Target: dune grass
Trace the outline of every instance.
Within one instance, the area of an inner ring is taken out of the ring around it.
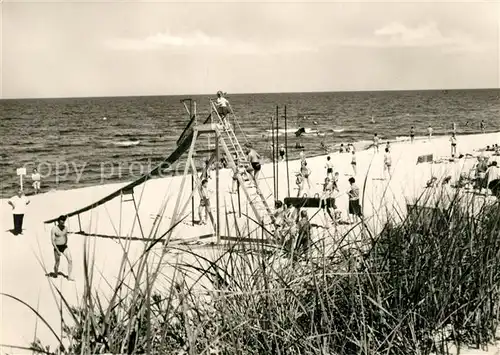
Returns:
[[[129,244],[123,244],[123,260],[109,299],[105,299],[93,290],[94,270],[90,245],[85,251],[85,292],[78,308],[63,302],[67,316],[63,328],[65,342],[55,351],[35,340],[29,347],[38,353],[89,354],[93,353],[164,354],[446,354],[451,346],[485,346],[493,341],[500,318],[500,207],[499,201],[483,206],[473,216],[464,208],[458,192],[445,209],[416,209],[399,224],[387,223],[378,236],[350,231],[350,235],[325,232],[316,239],[308,255],[293,257],[284,248],[237,244],[214,252],[210,258],[194,251],[185,251],[197,262],[164,264],[166,255],[177,250],[168,243],[168,235],[162,240],[145,245],[144,252],[138,260],[130,260],[128,255]],[[170,277],[163,273],[164,268],[174,269],[174,276]],[[237,231],[237,235],[250,237],[244,231]]]

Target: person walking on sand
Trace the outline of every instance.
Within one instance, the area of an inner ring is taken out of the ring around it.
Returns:
[[[36,168],[34,168],[31,176],[33,183],[32,187],[33,186],[35,194],[37,194],[41,191],[40,190],[41,177]]]
[[[250,162],[253,169],[253,176],[255,181],[256,187],[258,184],[258,177],[261,170],[261,162],[260,164],[261,156],[250,146],[248,146],[247,151],[248,161]]]
[[[482,133],[484,134],[485,132],[485,124],[484,120],[481,120],[480,127]]]
[[[198,210],[200,223],[201,225],[205,225],[206,223],[207,211],[210,207],[209,193],[208,188],[208,181],[207,179],[203,179],[201,183],[200,192],[200,201]]]
[[[379,151],[379,138],[377,133],[374,134],[373,143],[374,149],[377,154]]]
[[[27,198],[22,190],[19,190],[16,196],[12,197],[8,202],[9,205],[11,205],[13,214],[13,221],[14,225],[13,234],[16,235],[23,234],[22,229],[24,217],[26,210],[27,206],[31,201]]]
[[[359,201],[360,197],[360,192],[359,188],[356,184],[355,182],[355,178],[352,177],[348,180],[351,186],[349,191],[347,192],[349,199],[349,206],[348,211],[350,216],[354,216],[353,218],[354,224],[357,220],[357,216],[358,217],[362,219],[362,215],[360,203]]]
[[[68,266],[68,273],[67,277],[69,281],[74,281],[72,274],[72,258],[70,252],[68,248],[68,231],[66,225],[65,227],[66,216],[62,215],[57,219],[57,225],[53,226],[51,233],[51,239],[53,247],[55,260],[54,269],[54,277],[58,277],[61,255],[64,255],[67,260]]]
[[[391,146],[390,147],[390,143],[388,140],[386,143],[386,149],[390,150]]]
[[[326,176],[330,179],[334,178],[333,177],[333,162],[331,160],[330,156],[327,156],[327,161],[325,166],[326,170]]]
[[[457,141],[455,133],[452,133],[451,138],[450,136],[451,150],[451,156],[453,159],[456,155],[456,149]]]
[[[429,125],[427,131],[428,129],[428,133],[429,141],[432,139],[433,129],[431,126],[432,125]]]
[[[392,162],[392,158],[390,152],[388,148],[385,148],[384,161],[384,176],[387,171],[388,174],[390,179],[392,176],[391,170]],[[385,180],[385,175],[384,178]]]
[[[414,143],[415,131],[413,126],[411,126],[410,131],[410,140],[412,144]]]
[[[357,167],[356,154],[355,150],[352,150],[351,166],[352,166],[353,171],[353,175],[356,176],[357,174]]]

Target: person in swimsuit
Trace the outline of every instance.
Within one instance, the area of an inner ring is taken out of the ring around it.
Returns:
[[[379,151],[379,138],[377,133],[374,134],[373,143],[374,149],[377,154]]]
[[[392,176],[391,168],[392,162],[392,158],[390,152],[388,148],[385,148],[384,161],[384,176],[387,171],[387,173],[390,179]],[[385,177],[384,178],[385,180]]]
[[[199,216],[200,224],[205,225],[206,223],[207,211],[210,207],[209,193],[208,188],[208,181],[207,179],[203,179],[201,183],[200,194],[200,201],[198,210]]]
[[[432,139],[433,129],[430,124],[428,127],[428,132],[429,140],[430,140]]]
[[[353,171],[354,176],[358,175],[357,174],[357,169],[356,154],[354,150],[352,150],[352,155],[351,164]]]
[[[311,184],[309,178],[311,171],[307,166],[307,162],[305,161],[304,160],[301,164],[301,167],[300,172],[303,178],[302,189],[303,189],[306,182],[307,182],[309,190],[311,190]]]
[[[412,144],[414,141],[415,133],[413,125],[410,129],[410,138]]]
[[[281,144],[279,148],[279,153],[281,161],[285,160],[285,145],[283,144]]]
[[[67,235],[68,235],[68,231],[65,225],[66,216],[62,215],[57,219],[57,224],[52,228],[51,235],[52,244],[54,249],[55,264],[54,265],[54,277],[58,276],[61,255],[64,255],[67,260],[68,264],[68,275],[67,277],[69,281],[74,281],[72,274],[72,260],[70,252],[67,245],[68,240]]]
[[[333,164],[331,160],[330,156],[327,156],[327,161],[325,167],[327,171],[327,178],[332,179],[333,177]]]
[[[253,169],[253,175],[255,182],[256,186],[257,185],[258,177],[259,174],[261,169],[261,165],[260,160],[261,158],[259,154],[250,146],[248,146],[247,151],[248,161],[250,162]]]
[[[456,150],[457,140],[455,134],[456,133],[452,133],[451,138],[450,136],[451,150],[451,156],[453,159],[456,155]]]

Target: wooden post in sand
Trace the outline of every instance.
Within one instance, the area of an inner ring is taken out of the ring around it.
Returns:
[[[289,177],[288,158],[288,152],[287,133],[287,108],[285,104],[284,110],[285,130],[285,155],[286,161],[287,181],[287,192],[288,192],[287,196],[290,197],[290,188]]]
[[[193,192],[192,194],[191,201],[192,214],[191,212],[192,219],[192,225],[196,224],[195,223],[195,201],[194,194]],[[190,99],[189,112],[190,117],[193,117],[193,103]],[[194,191],[194,172],[192,172],[191,177],[191,188],[192,192]],[[196,118],[196,114],[194,114],[194,123],[195,127],[197,125]],[[185,163],[188,164],[188,162]],[[196,101],[195,104],[196,106]]]
[[[279,108],[280,107],[276,106],[276,162],[277,160],[276,169],[276,200],[280,199],[279,198],[279,138],[278,140],[279,134]]]
[[[220,206],[219,195],[220,191],[219,186],[219,168],[220,160],[219,139],[219,133],[217,132],[215,140],[215,144],[216,164],[216,215],[217,213],[216,220],[216,232],[217,244],[220,244]]]
[[[272,153],[273,173],[273,189],[274,199],[276,199],[276,179],[275,168],[276,170],[275,161],[275,147],[274,126],[274,119],[275,118],[271,117],[271,125],[272,145]]]

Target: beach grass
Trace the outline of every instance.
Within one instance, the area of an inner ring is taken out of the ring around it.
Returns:
[[[388,221],[387,214],[378,216],[385,226],[380,234],[373,236],[363,222],[342,233],[326,231],[316,238],[307,255],[296,254],[287,247],[237,244],[216,251],[212,257],[194,250],[180,250],[191,255],[191,262],[166,262],[166,257],[180,248],[169,244],[169,233],[162,239],[146,244],[140,258],[132,260],[128,252],[130,243],[124,243],[120,271],[114,280],[106,280],[113,293],[106,298],[94,289],[93,249],[90,243],[86,244],[84,259],[85,290],[77,307],[73,306],[56,287],[55,299],[62,302],[64,314],[62,336],[56,335],[60,343],[59,349],[52,349],[36,340],[27,347],[37,353],[98,354],[429,354],[447,354],[451,349],[465,346],[484,347],[494,341],[500,318],[500,202],[484,204],[473,214],[463,206],[462,196],[458,190],[446,208],[417,208],[400,222]],[[258,239],[260,233],[237,230],[234,235]],[[166,267],[174,273],[165,273]]]

